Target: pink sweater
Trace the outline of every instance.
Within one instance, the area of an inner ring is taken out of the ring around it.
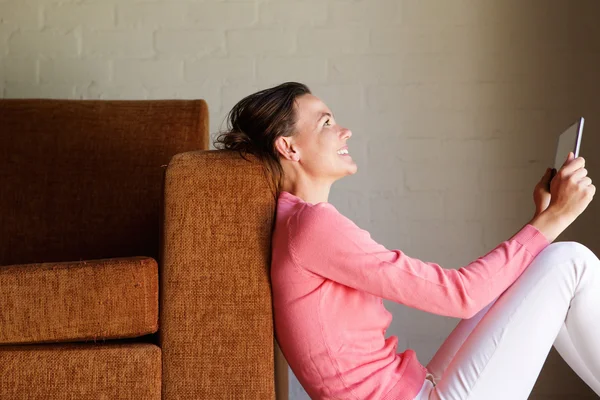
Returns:
[[[384,337],[393,316],[383,306],[383,298],[431,313],[459,318],[470,318],[499,295],[517,279],[538,253],[550,243],[533,225],[526,225],[511,239],[502,243],[484,256],[459,269],[444,269],[438,264],[409,257],[400,250],[389,250],[372,239],[367,231],[361,229],[329,203],[311,204],[284,190],[279,196],[275,228],[273,233],[271,274],[274,306],[275,334],[281,349],[298,380],[313,399],[412,400],[422,387],[427,371],[419,362],[413,349],[397,352],[398,337]]]

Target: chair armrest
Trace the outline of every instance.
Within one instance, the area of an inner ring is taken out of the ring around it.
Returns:
[[[271,239],[276,203],[261,164],[244,160],[236,152],[214,150],[182,153],[173,157],[165,172],[164,192],[164,215],[162,239],[162,260],[160,264],[161,316],[160,344],[163,351],[163,395],[175,398],[218,398],[275,399],[274,336],[269,268],[271,255]]]

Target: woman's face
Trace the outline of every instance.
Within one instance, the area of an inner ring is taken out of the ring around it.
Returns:
[[[310,178],[332,183],[336,180],[348,175],[356,173],[358,167],[349,154],[339,154],[339,150],[349,150],[346,143],[352,134],[350,130],[336,123],[331,110],[318,98],[311,94],[306,94],[296,98],[296,108],[297,118],[295,135],[285,138],[281,137],[277,139],[277,147],[280,152],[282,162],[288,160]]]

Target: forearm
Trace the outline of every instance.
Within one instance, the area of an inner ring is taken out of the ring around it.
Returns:
[[[527,223],[537,228],[548,240],[551,244],[573,221],[570,219],[557,213],[550,207],[540,213],[536,213],[532,219],[532,220]]]

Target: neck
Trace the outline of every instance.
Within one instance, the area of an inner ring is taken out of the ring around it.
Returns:
[[[322,202],[328,202],[328,198],[331,187],[331,184],[318,184],[303,182],[287,182],[283,184],[282,190],[290,193],[300,198],[307,203],[316,204]]]

